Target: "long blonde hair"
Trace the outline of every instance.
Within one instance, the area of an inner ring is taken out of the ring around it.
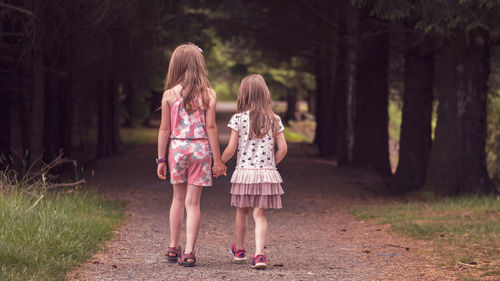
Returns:
[[[237,112],[240,113],[249,111],[250,119],[249,137],[251,139],[255,137],[260,138],[264,137],[271,130],[273,135],[276,135],[279,129],[279,124],[275,114],[272,109],[270,92],[263,77],[258,74],[252,74],[243,79],[239,88],[237,100]]]
[[[172,88],[179,84],[182,86],[184,105],[188,114],[200,108],[201,105],[195,102],[195,99],[201,96],[203,103],[203,107],[207,108],[209,104],[209,89],[211,89],[211,85],[208,79],[208,73],[206,67],[205,60],[202,54],[202,50],[197,45],[189,43],[178,46],[174,51],[170,60],[168,72],[165,81],[165,91]]]

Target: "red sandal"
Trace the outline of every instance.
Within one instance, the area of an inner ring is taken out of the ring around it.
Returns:
[[[167,250],[167,254],[166,254],[168,262],[176,262],[181,254],[182,252],[180,245],[178,248],[173,247],[169,247]],[[170,255],[173,254],[175,255]]]
[[[196,258],[195,257],[194,252],[190,252],[189,254],[184,254],[184,252],[180,258],[179,256],[178,263],[178,264],[183,266],[186,267],[194,267],[196,262]],[[192,260],[192,262],[188,262],[188,260]]]

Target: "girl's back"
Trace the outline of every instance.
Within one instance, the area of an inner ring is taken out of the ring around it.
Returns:
[[[171,89],[172,96],[172,101],[170,104],[171,127],[172,131],[171,138],[173,139],[206,140],[208,137],[206,131],[206,121],[205,112],[202,99],[199,97],[194,101],[198,109],[190,113],[188,113],[185,107],[183,98],[182,98],[181,94],[182,87],[178,86]]]
[[[253,169],[251,168],[264,169],[274,169],[276,168],[274,156],[274,149],[275,139],[272,130],[269,130],[269,132],[261,138],[250,138],[250,111],[234,114],[228,125],[229,127],[238,132],[238,148],[236,168]],[[283,131],[284,127],[279,117],[275,115],[279,123],[279,128],[278,133]]]

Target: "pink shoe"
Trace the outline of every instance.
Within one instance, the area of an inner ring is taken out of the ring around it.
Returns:
[[[242,261],[246,260],[246,249],[236,249],[236,243],[234,243],[231,247],[231,253],[235,261]]]
[[[256,255],[258,256],[254,256],[252,259],[251,267],[257,269],[264,269],[267,267],[266,262],[266,257],[263,255]]]

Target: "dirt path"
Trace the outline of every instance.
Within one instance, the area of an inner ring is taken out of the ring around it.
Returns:
[[[235,209],[229,206],[230,188],[229,177],[215,180],[214,187],[203,190],[201,227],[196,248],[198,262],[195,268],[185,268],[166,262],[165,251],[168,246],[168,214],[172,191],[170,185],[157,179],[153,160],[156,155],[155,143],[137,146],[118,156],[100,161],[90,182],[100,186],[100,192],[108,197],[127,201],[128,220],[117,232],[115,238],[107,244],[107,251],[98,254],[76,271],[69,274],[70,278],[80,280],[296,280],[457,280],[457,273],[437,266],[425,252],[424,243],[408,241],[387,231],[387,226],[379,226],[356,220],[345,209],[352,204],[374,203],[367,189],[379,183],[377,178],[357,170],[335,167],[330,163],[313,157],[314,153],[309,146],[291,145],[288,156],[279,168],[284,180],[283,209],[268,212],[269,232],[266,252],[268,259],[268,269],[264,271],[251,270],[248,263],[235,264],[228,253],[234,238],[233,222]],[[228,131],[224,124],[228,119],[228,114],[221,114],[219,126],[223,140],[227,139]],[[253,223],[250,218],[248,245],[249,254],[253,252]],[[409,246],[409,252],[386,244]],[[235,160],[227,166],[232,170]]]

